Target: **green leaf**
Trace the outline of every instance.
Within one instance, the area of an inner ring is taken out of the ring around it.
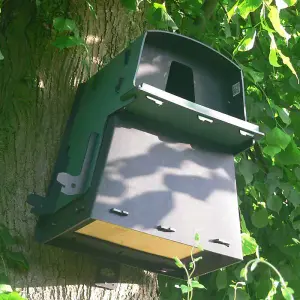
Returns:
[[[282,130],[277,127],[274,128],[266,134],[266,141],[269,145],[276,146],[277,146],[284,150],[285,149],[287,148],[291,141],[291,137]]]
[[[298,180],[300,180],[300,167],[296,167],[294,171],[295,174]]]
[[[195,238],[194,238],[196,242],[200,241],[200,237],[199,233],[196,233],[195,236]]]
[[[241,1],[237,1],[233,6],[228,12],[227,14],[228,20],[229,23],[232,18],[234,14],[235,15],[238,8],[239,2]]]
[[[239,11],[239,15],[240,14],[242,18],[246,19],[248,17],[249,13],[253,12],[260,7],[263,1],[261,0],[244,0],[238,7]]]
[[[200,260],[202,260],[202,257],[200,256],[194,259],[194,261],[195,263],[199,261]]]
[[[149,23],[155,26],[160,29],[166,29],[170,28],[174,31],[178,30],[178,27],[172,18],[168,13],[164,4],[157,3],[153,3],[154,4],[148,9],[147,18]]]
[[[294,190],[293,190],[289,193],[288,198],[287,196],[289,202],[290,202],[296,207],[300,205],[300,195],[298,191]]]
[[[268,220],[268,213],[266,209],[265,208],[262,208],[255,210],[251,217],[252,224],[257,228],[262,228],[267,226],[269,221]]]
[[[300,163],[300,152],[297,146],[293,140],[287,147],[285,150],[280,152],[276,157],[276,161],[277,161],[284,165],[299,165]]]
[[[247,233],[243,233],[241,234],[242,240],[242,246],[243,256],[246,256],[251,255],[255,253],[258,246],[256,240]]]
[[[234,56],[238,51],[239,51],[243,52],[251,50],[253,48],[256,36],[256,32],[255,28],[250,28],[252,29],[247,30],[247,32],[244,38],[242,39],[233,53]]]
[[[253,68],[246,67],[242,65],[241,66],[243,72],[247,78],[255,83],[257,83],[261,82],[264,78],[264,73],[255,71]]]
[[[294,300],[293,294],[294,294],[293,288],[292,290],[290,287],[281,287],[281,291],[283,296],[285,300]]]
[[[185,294],[191,291],[192,291],[192,287],[189,287],[185,285],[180,285],[181,290],[182,294]]]
[[[281,67],[281,66],[278,62],[277,49],[277,45],[274,36],[272,32],[268,32],[269,36],[271,40],[270,46],[269,61],[270,64],[275,67]]]
[[[282,207],[282,203],[283,203],[280,197],[276,195],[274,195],[270,196],[267,200],[267,207],[271,210],[276,212],[279,213],[279,211],[280,211]]]
[[[70,19],[66,19],[61,17],[56,17],[58,18],[54,18],[53,22],[53,26],[58,32],[69,31],[76,33],[78,33],[78,29],[74,21]]]
[[[6,258],[10,264],[23,270],[29,270],[29,265],[23,253],[19,252],[9,252],[9,251],[5,253],[6,257]]]
[[[239,170],[240,172],[243,176],[245,180],[246,184],[248,184],[252,182],[253,178],[253,174],[254,174],[259,171],[259,170],[258,166],[251,161],[246,159],[244,159],[240,162],[239,166]]]
[[[290,34],[287,33],[284,28],[281,24],[280,21],[279,10],[274,6],[269,6],[270,11],[269,12],[268,16],[274,28],[279,35],[283,37],[288,41],[290,38],[291,37]]]
[[[299,79],[297,73],[294,68],[291,62],[290,58],[284,55],[281,50],[277,49],[277,51],[279,54],[284,64],[290,69],[292,73],[296,76],[298,84],[299,84]]]
[[[287,125],[289,125],[291,122],[291,120],[289,116],[289,111],[288,113],[287,109],[279,107],[280,106],[276,106],[277,111],[279,115],[279,116],[283,122]]]
[[[267,156],[268,155],[273,158],[273,157],[281,151],[281,148],[277,146],[269,146],[269,145],[263,148],[263,154],[264,152]]]
[[[126,8],[130,10],[135,11],[137,10],[137,1],[135,0],[121,0],[122,5]]]
[[[182,268],[184,267],[184,265],[178,257],[174,257],[175,263],[177,266],[177,267]]]
[[[216,279],[216,285],[218,290],[219,290],[227,288],[227,275],[226,270],[221,270],[223,271],[218,271],[218,273]]]
[[[194,288],[202,289],[206,289],[204,285],[200,284],[198,281],[194,280],[191,282],[191,287]]]
[[[53,43],[54,46],[60,49],[69,48],[71,47],[85,45],[85,43],[83,39],[79,37],[71,36],[59,36],[61,37],[57,37],[55,41]]]
[[[0,60],[3,60],[4,58],[3,54],[2,53],[0,49]]]
[[[253,272],[255,270],[259,262],[259,259],[257,259],[251,264],[250,271]]]

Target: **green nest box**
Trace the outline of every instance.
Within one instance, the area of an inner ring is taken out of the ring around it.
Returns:
[[[254,141],[262,136],[258,126],[247,122],[242,72],[237,65],[210,47],[189,38],[168,32],[149,31],[133,43],[99,72],[78,89],[71,116],[67,125],[49,189],[46,197],[30,195],[28,201],[33,207],[32,211],[40,217],[36,227],[36,238],[40,242],[90,253],[94,255],[171,276],[185,278],[184,270],[175,267],[173,256],[181,258],[188,265],[195,234],[199,233],[203,250],[200,255],[204,258],[199,262],[195,275],[200,275],[242,260],[241,239],[234,164],[234,155],[250,147]]]

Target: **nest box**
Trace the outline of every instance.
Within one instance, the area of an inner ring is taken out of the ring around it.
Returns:
[[[242,72],[236,64],[206,45],[186,37],[167,32],[149,31],[134,42],[87,82],[79,86],[71,115],[67,124],[51,182],[46,197],[31,194],[27,201],[33,206],[32,211],[40,217],[36,227],[36,238],[40,242],[90,253],[94,255],[171,276],[185,278],[184,271],[175,266],[173,257],[177,256],[188,265],[195,234],[199,233],[204,251],[200,253],[203,258],[199,263],[195,274],[200,275],[242,260],[240,227],[234,164],[234,155],[250,147],[254,141],[262,136],[258,126],[247,122]]]

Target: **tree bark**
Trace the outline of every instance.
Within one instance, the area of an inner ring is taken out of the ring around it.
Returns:
[[[126,284],[120,284],[115,291],[108,291],[94,287],[96,267],[94,260],[90,257],[56,248],[37,244],[34,240],[34,230],[36,219],[30,212],[31,207],[26,204],[27,194],[34,192],[45,195],[51,175],[66,121],[70,112],[78,84],[87,78],[87,71],[83,63],[86,56],[83,46],[60,51],[52,46],[53,36],[51,29],[51,21],[53,17],[62,15],[75,20],[79,26],[81,35],[89,45],[93,59],[90,73],[94,73],[122,50],[132,40],[144,31],[145,24],[143,12],[131,13],[122,8],[119,0],[107,0],[89,1],[94,5],[97,18],[89,11],[86,1],[65,0],[57,1],[42,0],[38,11],[33,0],[10,0],[4,2],[1,18],[0,47],[5,58],[0,63],[0,203],[1,223],[6,224],[13,233],[20,235],[23,240],[21,248],[28,258],[30,269],[28,273],[19,273],[11,270],[10,277],[15,287],[21,290],[22,294],[31,300],[68,299],[72,300],[103,299],[132,299],[154,300],[158,299],[156,275],[140,270],[122,266],[121,282],[130,282]],[[42,8],[49,4],[50,15],[48,20],[40,16],[48,16]],[[61,7],[67,8],[68,14],[61,13]]]

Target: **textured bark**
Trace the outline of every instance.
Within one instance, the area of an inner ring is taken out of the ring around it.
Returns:
[[[52,33],[48,22],[35,17],[36,12],[35,1],[26,0],[10,0],[5,2],[1,19],[0,46],[5,58],[0,64],[0,171],[0,204],[1,222],[5,223],[13,233],[20,235],[24,240],[22,249],[29,261],[30,271],[26,273],[10,272],[10,277],[16,288],[21,289],[23,295],[32,300],[69,299],[74,300],[105,299],[158,299],[156,276],[135,268],[122,267],[122,281],[130,284],[120,284],[116,290],[111,292],[93,286],[97,266],[92,258],[52,247],[37,244],[33,238],[36,219],[30,212],[30,207],[26,203],[26,198],[29,193],[45,194],[48,185],[66,120],[69,115],[77,85],[88,77],[83,62],[86,56],[83,47],[76,47],[68,50],[60,51],[51,46]],[[81,34],[86,40],[92,51],[93,61],[91,71],[95,72],[123,49],[127,44],[144,30],[144,21],[142,12],[130,13],[124,10],[118,0],[99,0],[95,4],[97,20],[89,10],[85,1],[67,0],[63,4],[69,11],[68,17],[75,19],[80,26]],[[60,0],[52,1],[53,11],[59,12]]]

